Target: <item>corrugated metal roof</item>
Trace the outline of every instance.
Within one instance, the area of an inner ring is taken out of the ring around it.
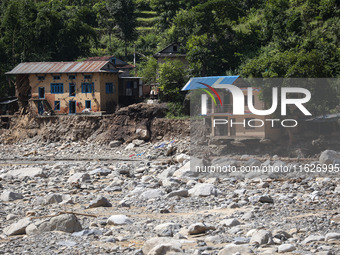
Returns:
[[[233,84],[233,82],[240,76],[213,76],[209,77],[201,77],[191,78],[187,83],[182,89],[182,91],[197,89],[201,88],[205,88],[205,86],[201,85],[200,82],[203,83],[207,84],[213,87],[214,87],[215,82],[220,79],[222,79],[220,83],[221,84]]]
[[[0,105],[8,104],[18,101],[17,97],[16,99],[8,100],[0,102]]]
[[[118,70],[112,69],[102,69],[106,64],[111,62],[105,61],[84,61],[80,62],[27,62],[21,63],[12,70],[5,74],[33,74],[56,73],[84,73],[105,72],[115,72]]]

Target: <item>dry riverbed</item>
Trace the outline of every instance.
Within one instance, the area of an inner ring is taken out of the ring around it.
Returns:
[[[10,145],[0,145],[0,206],[0,254],[221,254],[274,254],[278,253],[295,254],[340,254],[340,228],[340,195],[339,174],[317,176],[313,175],[279,174],[197,173],[190,170],[189,139],[170,139],[149,143],[137,140],[124,144],[114,141],[106,145],[100,145],[89,142],[21,143]],[[304,162],[270,156],[235,155],[212,163],[235,165],[238,169],[242,166],[262,164],[273,165],[285,165],[327,161],[335,164],[340,157],[336,152],[326,151],[321,156]]]

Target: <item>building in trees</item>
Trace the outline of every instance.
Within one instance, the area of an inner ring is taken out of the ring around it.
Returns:
[[[181,45],[175,42],[170,44],[160,51],[154,54],[154,56],[157,60],[157,63],[160,64],[164,63],[168,60],[172,61],[175,60],[180,60],[186,67],[188,66],[188,62],[186,59],[186,52],[184,47],[181,47]]]
[[[90,58],[85,61],[79,62],[29,62],[21,63],[12,70],[6,73],[12,79],[15,75],[15,84],[19,105],[21,107],[38,114],[75,114],[85,112],[91,112],[102,113],[114,111],[116,105],[122,102],[127,103],[133,103],[138,99],[141,88],[141,78],[129,77],[129,71],[135,67],[125,62],[114,57],[99,57],[97,58]]]

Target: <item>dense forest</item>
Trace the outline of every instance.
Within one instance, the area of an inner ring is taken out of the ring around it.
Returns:
[[[340,24],[339,0],[171,0],[52,0],[48,1],[30,0],[1,0],[0,6],[0,98],[13,93],[13,88],[9,87],[4,74],[19,63],[26,61],[64,61],[81,60],[91,56],[113,55],[131,63],[135,52],[137,60],[137,75],[145,77],[145,82],[154,81],[157,64],[152,55],[172,42],[177,42],[185,48],[189,65],[188,70],[165,64],[159,68],[160,73],[167,73],[167,77],[160,77],[160,82],[166,84],[167,79],[176,79],[180,82],[185,82],[189,76],[230,75],[238,74],[244,77],[340,77],[340,48],[339,44]]]

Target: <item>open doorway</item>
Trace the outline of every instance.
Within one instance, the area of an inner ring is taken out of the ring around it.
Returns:
[[[76,114],[76,101],[69,101],[69,114]]]
[[[45,99],[45,88],[43,87],[39,87],[39,99]]]

